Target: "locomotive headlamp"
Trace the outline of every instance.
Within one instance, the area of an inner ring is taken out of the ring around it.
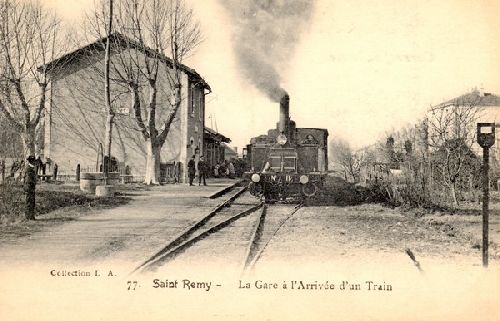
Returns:
[[[283,134],[281,134],[277,136],[276,141],[279,145],[283,145],[286,144],[287,140],[287,137]]]
[[[252,182],[256,183],[260,182],[260,175],[258,174],[253,174],[251,177]]]
[[[304,175],[301,175],[299,181],[300,179],[300,183],[302,184],[306,184],[310,181],[309,180],[308,176]]]

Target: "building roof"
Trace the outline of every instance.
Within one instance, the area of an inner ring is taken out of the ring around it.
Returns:
[[[463,105],[484,106],[500,106],[500,96],[490,93],[485,92],[483,93],[475,88],[471,92],[449,100],[434,107],[437,108],[453,105],[459,106]]]
[[[59,67],[63,67],[69,64],[79,61],[83,58],[88,57],[88,55],[100,51],[104,52],[106,42],[108,37],[103,37],[85,46],[68,53],[38,68],[41,69],[44,67],[49,71],[55,71]],[[173,60],[165,55],[138,42],[120,33],[114,33],[109,36],[112,43],[117,47],[121,47],[121,49],[131,48],[140,50],[145,54],[151,57],[157,57],[169,66],[173,66]],[[197,71],[183,64],[179,64],[180,69],[203,85],[206,89],[210,90],[210,87]]]
[[[204,129],[204,135],[205,135],[214,140],[225,143],[230,143],[231,141],[231,139],[226,137],[223,135],[210,128],[206,127]]]
[[[226,144],[224,144],[225,152],[227,156],[227,154],[238,155],[238,153],[232,148],[228,145]]]

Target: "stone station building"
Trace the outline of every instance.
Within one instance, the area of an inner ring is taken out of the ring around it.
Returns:
[[[106,113],[104,101],[104,45],[107,39],[103,38],[51,62],[58,65],[57,72],[51,75],[52,79],[42,124],[43,140],[39,153],[50,165],[58,164],[60,178],[73,178],[78,164],[83,172],[99,171],[102,161],[102,148],[104,141]],[[198,156],[204,154],[205,96],[210,93],[210,87],[196,71],[184,65],[180,65],[181,75],[181,103],[161,151],[161,180],[186,181],[188,160],[194,155]],[[112,104],[116,114],[113,132],[112,157],[116,158],[119,170],[123,174],[127,174],[137,181],[142,181],[145,172],[146,160],[146,148],[145,141],[137,124],[131,101],[131,94],[127,87],[111,80]],[[154,55],[160,59],[157,87],[158,88],[156,109],[157,115],[156,127],[159,131],[170,109],[171,92],[168,80],[168,73],[172,73],[172,61],[168,57],[141,46],[122,34],[112,34],[113,45],[111,53],[112,68],[120,68],[120,60],[129,55]],[[148,85],[140,86],[140,100],[144,107],[147,103],[149,92]],[[143,106],[143,120],[147,122],[147,115]],[[115,69],[115,73],[124,71]]]

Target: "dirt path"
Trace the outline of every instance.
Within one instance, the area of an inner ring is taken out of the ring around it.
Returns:
[[[438,258],[450,260],[460,260],[468,258],[480,257],[480,253],[470,238],[464,236],[460,231],[448,226],[443,228],[441,224],[432,224],[432,221],[419,219],[402,214],[399,210],[387,208],[376,204],[345,207],[306,207],[297,212],[282,230],[278,232],[265,257],[283,257],[287,260],[294,259],[306,260],[315,258],[319,258],[323,261],[337,261],[346,258],[363,260],[367,252],[373,252],[380,256],[391,253],[407,257],[405,251],[408,247],[418,258]]]
[[[93,264],[108,260],[123,260],[132,265],[137,262],[146,258],[157,248],[163,245],[172,237],[181,231],[191,222],[196,220],[211,209],[218,201],[205,198],[225,185],[214,185],[207,187],[192,187],[181,185],[161,187],[154,188],[149,191],[139,191],[127,193],[132,199],[128,204],[115,208],[90,212],[85,216],[66,222],[53,222],[45,224],[41,230],[22,237],[5,237],[0,245],[0,261],[21,264],[42,263],[56,263]],[[40,218],[35,224],[43,223],[44,218]]]

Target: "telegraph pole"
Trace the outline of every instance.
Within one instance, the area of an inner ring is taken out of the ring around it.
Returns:
[[[495,144],[495,123],[477,123],[477,140],[479,144],[483,149],[483,165],[482,169],[483,191],[482,221],[482,262],[484,267],[488,267],[488,255],[489,239],[488,241],[489,233],[489,149]]]

